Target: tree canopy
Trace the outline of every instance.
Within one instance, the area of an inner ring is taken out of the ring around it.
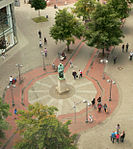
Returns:
[[[117,13],[118,17],[118,18],[123,19],[128,17],[129,15],[130,7],[129,9],[128,1],[124,0],[108,0],[108,4],[112,6],[110,7],[113,7],[114,11]]]
[[[87,20],[90,19],[90,15],[95,8],[96,0],[78,0],[75,4],[74,6],[76,7],[73,9],[73,12],[77,14],[77,17],[83,17],[83,20]]]
[[[66,8],[65,9],[57,11],[56,14],[55,19],[55,23],[50,29],[50,33],[51,37],[57,41],[55,42],[62,41],[66,41],[66,44],[69,51],[69,45],[72,43],[74,43],[74,36],[78,38],[80,38],[82,36],[84,27],[78,19],[76,19],[76,17],[69,12],[68,12]]]
[[[67,122],[63,124],[64,123],[59,122],[55,115],[55,111],[57,111],[57,108],[52,106],[53,107],[44,106],[38,103],[37,103],[33,105],[29,105],[27,112],[22,110],[18,112],[19,116],[18,120],[16,121],[17,123],[18,129],[22,138],[15,146],[16,149],[76,149],[76,147],[73,143],[76,137],[76,135],[71,135],[71,133],[69,131],[68,126],[70,123],[70,121],[67,121]]]
[[[86,23],[85,41],[87,42],[87,45],[98,48],[99,49],[103,49],[103,55],[104,53],[104,49],[108,49],[110,46],[114,46],[117,45],[122,42],[121,37],[123,37],[123,34],[121,28],[121,24],[120,20],[117,16],[117,15],[114,11],[114,9],[110,7],[110,10],[108,4],[105,5],[97,4],[95,11],[92,13],[91,18],[91,23],[90,21],[87,25]]]
[[[46,1],[44,0],[32,0],[31,5],[32,8],[35,8],[35,10],[39,10],[39,17],[40,15],[40,9],[45,9],[47,5]]]
[[[0,99],[0,137],[1,139],[5,138],[5,135],[4,130],[7,130],[9,125],[8,124],[8,123],[5,119],[8,117],[9,113],[9,105],[8,104],[3,102],[1,97]],[[1,141],[0,144],[1,146]]]

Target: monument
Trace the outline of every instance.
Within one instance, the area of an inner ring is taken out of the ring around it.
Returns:
[[[61,62],[58,66],[58,75],[59,73],[58,80],[58,87],[57,85],[56,89],[59,94],[61,94],[65,93],[69,91],[68,85],[66,83],[66,79],[64,77],[64,67],[62,63]]]

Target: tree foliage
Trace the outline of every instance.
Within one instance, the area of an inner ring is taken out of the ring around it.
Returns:
[[[9,125],[8,124],[8,123],[5,119],[8,117],[9,113],[9,105],[8,104],[3,102],[1,97],[0,100],[0,138],[5,138],[5,135],[4,130],[7,130]],[[1,146],[1,141],[0,144]]]
[[[123,19],[128,17],[129,15],[130,7],[129,9],[128,1],[126,0],[108,0],[108,4],[112,7],[117,14],[118,16],[118,18]],[[133,0],[129,1],[131,2]]]
[[[20,149],[76,149],[76,147],[73,143],[75,139],[75,135],[71,135],[71,134],[69,131],[68,126],[70,123],[70,121],[67,121],[67,122],[63,124],[60,122],[58,120],[55,115],[55,111],[57,111],[57,108],[52,106],[53,107],[44,106],[38,103],[29,106],[27,111],[23,111],[23,110],[18,112],[19,116],[19,118],[17,121],[18,130],[19,130],[21,136],[23,136],[21,140],[15,145],[15,148]]]
[[[66,8],[62,10],[60,10],[57,12],[56,13],[55,20],[55,24],[51,27],[50,32],[51,37],[57,41],[55,42],[62,41],[66,41],[66,45],[67,45],[69,51],[69,45],[72,43],[74,43],[74,36],[78,38],[80,38],[82,36],[84,27],[83,26],[79,21],[79,20],[75,19],[77,18],[69,12],[68,12]]]
[[[103,49],[103,55],[104,53],[104,49],[107,49],[111,46],[113,46],[117,45],[122,42],[121,37],[123,37],[123,34],[121,28],[121,23],[119,18],[118,18],[116,13],[115,13],[113,8],[110,8],[109,10],[109,5],[107,4],[105,5],[97,4],[95,11],[92,13],[91,18],[91,22],[88,23],[86,27],[85,38],[86,43],[87,41],[87,45],[98,48],[99,49]]]
[[[32,8],[35,8],[35,10],[39,10],[38,13],[39,11],[39,15],[40,17],[40,9],[45,9],[47,5],[47,4],[45,0],[32,0],[31,5]]]
[[[73,12],[77,14],[77,17],[83,17],[83,20],[89,20],[90,19],[90,15],[93,11],[95,8],[96,1],[94,0],[78,0],[75,4],[74,6],[76,7],[73,9]]]

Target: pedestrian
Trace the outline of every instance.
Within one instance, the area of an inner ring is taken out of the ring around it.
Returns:
[[[101,103],[101,97],[98,97],[97,102],[100,103]]]
[[[114,65],[116,63],[117,57],[116,55],[113,60],[114,60]]]
[[[120,136],[118,132],[116,135],[116,142],[119,143],[119,140]]]
[[[124,130],[120,136],[120,142],[122,142],[123,144],[125,136],[125,132]]]
[[[122,52],[124,52],[124,49],[125,45],[123,43],[122,48]]]
[[[131,50],[129,57],[130,62],[131,61],[133,56],[133,52]]]
[[[89,118],[89,122],[91,122],[92,124],[93,120],[93,117],[90,113]]]
[[[82,72],[83,71],[79,70],[79,79],[82,78]]]
[[[39,40],[39,47],[42,48],[42,42],[43,41]]]
[[[77,77],[77,73],[74,69],[72,73],[72,74],[75,80]]]
[[[113,144],[116,137],[115,135],[115,131],[113,131],[111,135],[111,140]]]
[[[14,110],[15,118],[13,119],[16,119],[17,111],[16,107]]]
[[[103,106],[105,113],[107,112],[107,105],[106,102]]]
[[[127,42],[126,47],[126,52],[128,52],[128,50],[129,44]]]
[[[93,107],[95,104],[95,98],[93,98],[91,102]]]
[[[117,132],[118,135],[120,131],[120,124],[117,124],[116,128]]]
[[[98,112],[100,112],[102,107],[102,104],[100,103],[98,103]]]
[[[44,39],[44,44],[47,44],[47,40],[45,36]]]
[[[9,85],[11,85],[13,81],[13,77],[11,75],[9,78]]]
[[[41,37],[41,31],[39,29],[38,33],[40,39]]]
[[[70,68],[73,68],[73,64],[71,60],[70,63]]]
[[[44,49],[45,57],[47,57],[47,48]]]

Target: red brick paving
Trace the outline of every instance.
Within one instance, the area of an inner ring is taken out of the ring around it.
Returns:
[[[119,97],[118,92],[117,83],[116,85],[112,85],[112,101],[108,101],[109,95],[109,89],[110,85],[106,80],[111,78],[105,74],[105,81],[104,79],[103,81],[102,76],[104,69],[105,64],[103,64],[99,63],[99,58],[96,58],[87,75],[86,73],[88,70],[97,51],[95,48],[94,52],[86,65],[84,70],[83,71],[83,76],[87,78],[88,80],[92,81],[97,91],[96,99],[100,96],[102,95],[102,101],[103,105],[106,102],[110,109],[111,110],[109,114],[105,113],[104,113],[103,109],[100,113],[97,110],[92,107],[89,107],[89,114],[93,115],[94,119],[94,122],[90,123],[85,123],[86,115],[85,116],[86,110],[86,109],[81,110],[81,111],[76,113],[76,124],[74,121],[74,113],[62,115],[58,116],[58,119],[64,122],[69,119],[72,120],[72,124],[70,125],[70,129],[72,133],[79,133],[79,132],[87,130],[87,129],[95,126],[103,121],[113,112],[116,107],[117,106]],[[12,107],[11,93],[10,89],[7,89],[6,92],[5,96],[5,100],[10,106],[10,112],[13,114],[6,119],[10,124],[13,127],[7,131],[6,134],[7,139],[2,142],[6,143],[6,141],[13,135],[16,130],[16,126],[14,118],[17,116],[15,115],[14,114],[14,108],[21,109],[26,109],[29,103],[28,102],[28,91],[29,89],[36,81],[48,76],[49,74],[46,72],[51,72],[50,75],[55,74],[51,66],[46,66],[46,71],[42,70],[42,67],[39,67],[24,74],[23,73],[24,82],[21,84],[16,83],[16,88],[13,88],[14,95],[15,107]],[[6,149],[10,149],[13,146],[15,141],[19,139],[19,137],[17,133],[11,140],[6,147]],[[84,43],[81,43],[78,48],[76,52],[71,59],[73,61]],[[64,65],[68,62],[71,55],[72,54],[67,54],[67,58],[63,63]],[[23,98],[23,102],[25,106],[24,107],[21,103],[22,93],[22,89],[24,89]],[[77,46],[80,40],[76,40],[76,43],[72,47],[74,50]],[[55,63],[57,65],[61,62],[57,59],[56,58]],[[103,90],[103,92],[100,88],[96,81],[97,80],[98,81]],[[65,69],[66,72],[69,67],[69,63],[68,63]],[[95,78],[96,80],[92,79]]]

